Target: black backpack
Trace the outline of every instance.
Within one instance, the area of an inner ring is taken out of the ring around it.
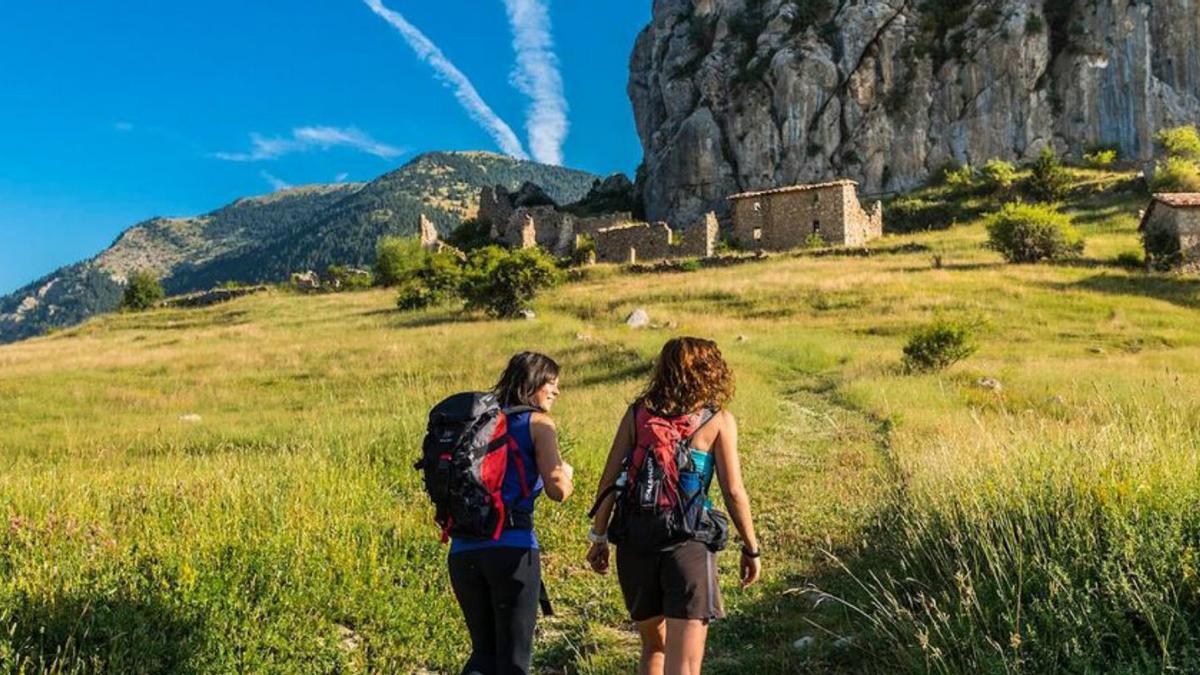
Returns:
[[[530,475],[536,479],[536,467],[526,467],[519,453],[516,441],[508,432],[508,416],[537,410],[533,407],[523,406],[503,409],[492,393],[466,392],[454,395],[437,404],[430,412],[421,458],[413,467],[424,473],[424,486],[435,508],[435,520],[441,529],[443,544],[451,537],[497,540],[505,529],[532,527],[532,515],[515,511],[503,501],[501,491],[504,478],[511,462],[515,462],[524,496],[530,493]]]

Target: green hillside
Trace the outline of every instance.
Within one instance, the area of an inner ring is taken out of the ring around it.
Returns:
[[[203,309],[107,315],[60,333],[0,348],[0,498],[7,520],[0,537],[0,667],[9,672],[456,672],[467,644],[413,462],[429,406],[452,391],[490,386],[509,353],[525,348],[547,351],[565,366],[556,417],[567,459],[576,466],[577,493],[567,505],[541,504],[538,520],[547,582],[559,613],[542,624],[536,660],[543,672],[630,673],[637,642],[624,619],[615,580],[584,571],[586,512],[616,422],[646,376],[659,345],[673,334],[699,334],[717,339],[734,367],[745,471],[765,552],[763,584],[738,590],[733,552],[719,556],[728,618],[713,625],[705,673],[1196,672],[1200,664],[1200,577],[1195,570],[1200,497],[1200,281],[1120,268],[1116,256],[1137,252],[1136,215],[1143,202],[1130,175],[1081,172],[1069,213],[1088,240],[1082,259],[1065,265],[1009,265],[981,245],[986,235],[976,218],[944,231],[885,237],[869,257],[817,250],[677,273],[635,274],[601,266],[538,300],[536,321],[492,322],[448,308],[401,314],[386,290],[309,297],[274,291]],[[936,317],[974,325],[979,352],[940,374],[906,374],[899,365],[907,336]],[[646,308],[655,326],[634,331],[622,321],[634,307]]]
[[[90,316],[117,308],[125,276],[136,269],[149,269],[161,276],[166,290],[173,294],[206,289],[229,280],[253,283],[284,281],[292,271],[321,270],[332,264],[366,265],[372,259],[377,239],[386,234],[413,234],[422,212],[446,232],[477,212],[480,187],[500,184],[514,190],[526,180],[538,184],[559,202],[575,201],[585,195],[597,177],[581,171],[523,161],[485,152],[437,152],[420,155],[400,168],[368,183],[304,186],[257,197],[244,198],[200,217],[153,218],[125,230],[110,247],[91,259],[60,269],[0,299],[0,343],[23,339],[57,327],[70,326]]]

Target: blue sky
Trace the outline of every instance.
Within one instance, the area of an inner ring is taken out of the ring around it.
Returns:
[[[0,14],[0,291],[4,294],[58,267],[96,254],[127,226],[155,215],[193,215],[216,208],[238,197],[270,191],[274,185],[372,179],[428,149],[502,149],[494,126],[463,104],[462,88],[446,87],[395,26],[361,0],[207,0],[199,4],[153,0],[67,0],[62,2],[6,3]],[[473,86],[479,98],[514,134],[522,151],[598,173],[633,172],[641,155],[625,88],[629,55],[636,33],[649,20],[651,0],[381,0],[422,33]],[[541,40],[545,26],[526,10],[548,4],[552,49]],[[519,62],[524,65],[522,85],[509,77]],[[532,134],[525,128],[534,102],[537,123]],[[546,73],[546,53],[558,62],[558,71]],[[514,34],[524,48],[518,61]],[[568,132],[562,132],[563,101]]]

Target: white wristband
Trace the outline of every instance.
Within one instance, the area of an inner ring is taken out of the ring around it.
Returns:
[[[608,544],[608,538],[606,534],[598,534],[590,530],[587,536],[588,541],[593,544]]]

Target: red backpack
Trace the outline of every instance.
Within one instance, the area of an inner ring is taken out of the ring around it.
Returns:
[[[648,552],[666,550],[690,540],[702,541],[715,551],[724,547],[728,537],[727,519],[721,512],[704,508],[707,498],[703,478],[696,469],[690,452],[692,439],[715,415],[715,411],[707,408],[697,414],[668,417],[654,413],[643,404],[632,407],[635,421],[635,443],[624,460],[616,483],[601,494],[591,512],[592,517],[608,495],[615,493],[614,512],[608,532],[611,542]]]
[[[511,461],[517,470],[524,497],[530,493],[530,474],[536,479],[536,468],[525,466],[515,440],[508,432],[507,416],[536,410],[528,405],[503,409],[492,393],[467,392],[454,395],[437,404],[430,412],[421,458],[413,467],[423,472],[425,488],[435,508],[435,520],[441,528],[443,544],[450,536],[498,540],[504,529],[532,527],[532,515],[513,511],[502,499],[502,485]]]

